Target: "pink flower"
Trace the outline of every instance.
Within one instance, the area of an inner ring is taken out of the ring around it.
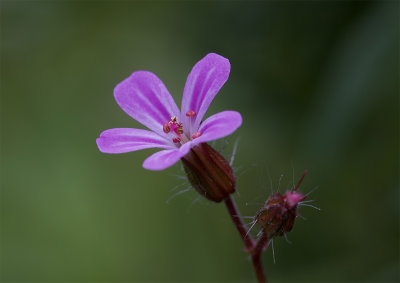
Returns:
[[[211,52],[194,66],[187,79],[182,98],[181,110],[180,112],[173,99],[161,80],[151,72],[145,71],[137,71],[117,85],[114,90],[114,97],[121,108],[130,116],[151,130],[127,128],[115,128],[104,131],[96,141],[100,152],[115,154],[134,151],[149,148],[160,148],[164,150],[155,153],[144,161],[143,167],[150,170],[162,170],[168,168],[189,153],[190,149],[196,145],[221,138],[231,134],[241,125],[242,121],[241,115],[235,111],[224,111],[211,116],[202,122],[202,120],[211,102],[228,78],[230,71],[230,64],[227,59]]]

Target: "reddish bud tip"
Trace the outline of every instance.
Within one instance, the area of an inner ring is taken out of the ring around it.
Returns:
[[[192,135],[192,139],[195,139],[201,136],[202,133],[200,132],[196,132]]]
[[[168,133],[172,130],[171,129],[169,125],[169,123],[167,123],[163,125],[163,129],[164,133]]]
[[[186,113],[187,118],[188,117],[192,117],[196,115],[196,112],[192,110],[188,111]]]

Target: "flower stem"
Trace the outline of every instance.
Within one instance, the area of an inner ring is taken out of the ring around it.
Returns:
[[[264,232],[262,232],[261,236],[257,241],[256,245],[255,246],[252,253],[254,255],[259,254],[261,255],[264,250],[265,250],[269,243],[269,240],[266,233]]]
[[[267,241],[267,239],[260,238],[256,243],[253,239],[251,235],[247,233],[247,229],[241,218],[240,213],[232,196],[228,196],[225,200],[225,203],[229,213],[243,241],[246,247],[247,252],[251,253],[252,260],[258,282],[262,283],[266,283],[267,281],[263,268],[261,260],[261,255]]]
[[[260,254],[256,254],[252,256],[252,260],[256,275],[259,283],[266,283],[267,281],[263,268],[261,258],[261,252]]]
[[[254,267],[256,271],[257,277],[259,282],[266,282],[266,277],[265,277],[262,265],[261,258],[263,252],[268,246],[269,240],[266,233],[263,232],[261,236],[257,241],[252,252],[252,259]]]

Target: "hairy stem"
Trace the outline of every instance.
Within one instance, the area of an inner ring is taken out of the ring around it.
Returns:
[[[247,233],[247,229],[241,218],[241,216],[239,211],[234,200],[231,195],[225,199],[225,203],[229,213],[243,241],[246,247],[246,251],[251,254],[253,264],[257,278],[258,282],[263,283],[267,282],[266,276],[265,276],[261,260],[261,255],[266,242],[262,236],[256,243],[253,239],[251,235]],[[259,246],[263,246],[260,250]],[[262,240],[262,243],[259,242]]]

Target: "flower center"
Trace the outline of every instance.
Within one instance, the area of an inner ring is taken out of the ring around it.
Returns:
[[[202,133],[200,131],[196,131],[192,136],[190,140],[184,133],[183,125],[182,122],[178,122],[178,118],[176,116],[172,116],[170,121],[169,121],[163,125],[163,131],[170,136],[172,140],[175,144],[180,145],[185,143],[196,138],[200,137]],[[192,110],[186,112],[186,116],[193,120],[196,115],[196,112]]]

